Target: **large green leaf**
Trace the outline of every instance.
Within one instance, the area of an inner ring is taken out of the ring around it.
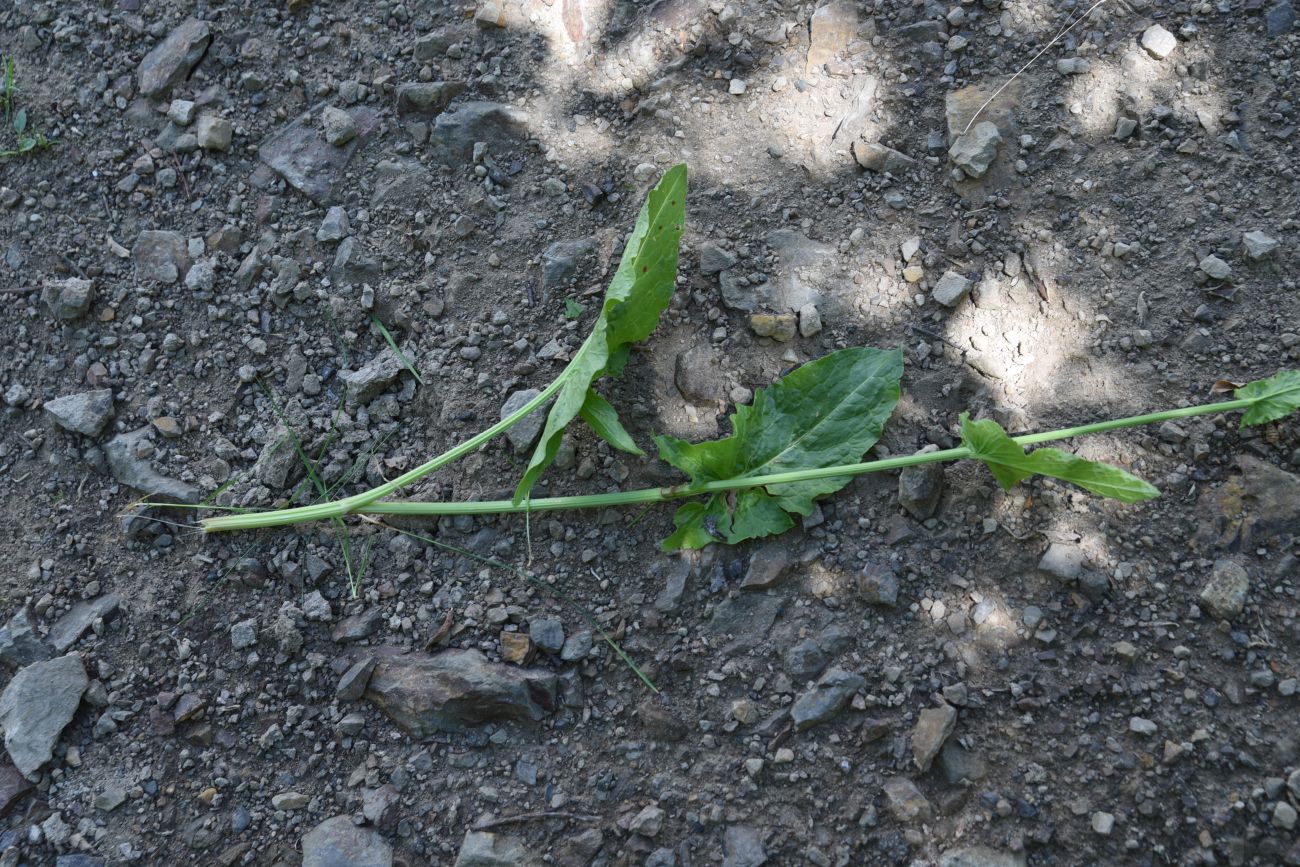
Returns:
[[[1256,402],[1243,413],[1241,423],[1242,427],[1266,423],[1285,417],[1300,407],[1300,370],[1284,370],[1269,378],[1252,382],[1234,391],[1235,396],[1240,399],[1249,399]]]
[[[647,195],[591,333],[561,375],[562,386],[549,413],[542,435],[513,497],[516,505],[525,499],[538,478],[555,458],[564,430],[592,399],[591,382],[607,373],[617,375],[625,364],[632,344],[651,335],[675,288],[679,245],[684,226],[688,171],[683,163],[670,169]],[[595,426],[596,432],[621,449],[631,441],[613,414],[613,425],[606,423]]]
[[[602,396],[590,388],[579,414],[583,421],[603,439],[620,450],[645,457],[645,452],[636,444],[621,423],[613,406]]]
[[[876,442],[898,399],[902,367],[902,352],[850,347],[799,367],[769,388],[758,390],[751,405],[739,407],[732,417],[732,436],[694,445],[666,435],[655,437],[662,459],[689,474],[693,486],[713,481],[745,479],[856,462]],[[790,514],[809,515],[815,498],[841,489],[852,477],[838,477],[749,488],[738,491],[713,493],[704,503],[694,502],[680,507],[674,519],[678,530],[663,543],[664,550],[701,547],[713,541],[736,542],[782,532],[794,525]]]
[[[1124,470],[1107,464],[1090,461],[1056,448],[1040,448],[1028,453],[994,421],[989,419],[971,421],[967,412],[960,416],[963,445],[971,450],[973,458],[984,462],[1002,487],[1006,490],[1031,475],[1038,474],[1066,481],[1099,495],[1129,503],[1139,502],[1159,496],[1158,489]]]

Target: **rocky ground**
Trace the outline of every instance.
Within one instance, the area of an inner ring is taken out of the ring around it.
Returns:
[[[951,445],[964,408],[1022,432],[1206,400],[1216,379],[1249,381],[1300,361],[1300,161],[1295,100],[1300,39],[1291,0],[1077,3],[520,0],[469,2],[15,0],[0,6],[0,49],[16,63],[15,105],[54,146],[0,160],[0,577],[0,719],[8,760],[0,769],[0,865],[208,864],[309,865],[849,865],[1298,864],[1300,430],[1294,420],[1244,433],[1226,416],[1094,437],[1076,446],[1156,482],[1163,498],[1126,508],[1041,479],[1002,493],[978,465],[860,478],[780,541],[675,557],[659,553],[671,509],[412,522],[203,537],[192,509],[139,506],[138,499],[264,507],[364,489],[408,469],[493,422],[519,393],[549,383],[585,335],[645,190],[673,163],[690,165],[691,189],[678,292],[659,329],[605,392],[643,446],[656,430],[698,440],[725,432],[727,410],[792,366],[848,344],[906,348],[904,396],[876,455]],[[616,453],[576,428],[537,493],[601,492],[677,481],[665,465]],[[424,499],[491,498],[511,490],[526,461],[530,432],[518,430],[410,490]],[[599,637],[611,633],[660,690],[653,694]],[[1023,75],[1010,76],[1084,12],[1088,14]]]

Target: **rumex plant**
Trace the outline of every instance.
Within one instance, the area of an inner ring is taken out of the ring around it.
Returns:
[[[632,345],[650,336],[675,289],[679,246],[685,220],[686,166],[670,169],[647,196],[590,334],[561,374],[535,398],[492,427],[389,482],[358,495],[308,506],[207,518],[201,524],[209,532],[264,528],[357,515],[424,516],[489,514],[606,507],[683,500],[674,517],[675,531],[662,543],[665,550],[729,544],[780,533],[794,526],[794,515],[809,516],[815,500],[841,490],[854,476],[932,463],[968,459],[983,462],[1004,490],[1035,474],[1058,479],[1104,497],[1131,504],[1159,496],[1159,490],[1120,467],[1084,459],[1056,447],[1026,448],[1079,436],[1207,414],[1241,411],[1243,427],[1277,420],[1300,408],[1300,371],[1288,371],[1242,386],[1230,386],[1234,399],[1013,437],[993,420],[959,416],[961,446],[859,463],[860,458],[875,445],[899,398],[903,364],[902,351],[849,347],[802,365],[755,394],[751,405],[738,407],[732,416],[730,436],[695,444],[666,435],[654,436],[660,457],[688,477],[679,485],[596,495],[530,498],[533,485],[555,458],[563,432],[576,417],[617,449],[644,456],[594,382],[606,375],[617,376],[627,363]],[[475,449],[553,400],[541,437],[511,500],[467,502],[394,501],[385,498]]]

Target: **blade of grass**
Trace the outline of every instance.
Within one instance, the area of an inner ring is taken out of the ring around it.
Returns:
[[[379,318],[372,314],[370,317],[371,322],[380,332],[385,339],[389,346],[394,352],[405,367],[412,375],[420,386],[425,385],[424,381],[418,372],[410,362],[398,346],[392,335]]]

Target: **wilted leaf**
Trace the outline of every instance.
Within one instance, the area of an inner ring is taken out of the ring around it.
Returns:
[[[1242,384],[1224,379],[1216,381],[1211,387],[1209,394],[1216,395],[1230,394],[1243,387]]]
[[[1300,407],[1300,370],[1286,370],[1266,379],[1254,381],[1235,390],[1235,396],[1240,399],[1248,399],[1255,402],[1244,413],[1241,422],[1242,427],[1262,424],[1285,417]]]
[[[591,382],[605,374],[617,375],[627,360],[632,344],[651,335],[675,288],[679,245],[684,226],[688,171],[683,163],[669,170],[647,196],[591,333],[560,376],[564,381],[547,418],[542,437],[515,492],[514,503],[522,502],[546,467],[554,460],[565,427],[581,412],[589,397]]]
[[[801,366],[767,389],[759,389],[751,405],[739,407],[732,417],[732,436],[695,445],[667,436],[656,436],[661,458],[690,475],[693,486],[713,481],[746,479],[855,462],[875,444],[898,399],[902,367],[902,352],[850,347]],[[704,503],[694,502],[680,507],[674,519],[678,530],[663,543],[665,550],[700,547],[713,541],[733,543],[782,532],[794,525],[791,514],[810,515],[814,499],[841,489],[851,477],[837,477],[712,493]]]
[[[971,450],[973,458],[984,462],[1002,487],[1006,490],[1031,475],[1044,475],[1074,484],[1096,494],[1128,503],[1138,502],[1160,496],[1157,488],[1124,470],[1107,464],[1090,461],[1056,448],[1040,448],[1028,453],[993,420],[971,421],[967,412],[960,416],[963,445]]]

